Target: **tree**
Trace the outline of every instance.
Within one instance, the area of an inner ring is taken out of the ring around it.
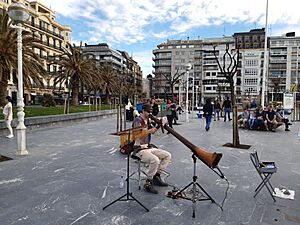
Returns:
[[[102,83],[101,87],[102,91],[105,95],[105,101],[107,104],[111,101],[110,100],[111,95],[116,94],[116,91],[119,90],[120,87],[118,87],[118,76],[116,72],[111,65],[107,62],[106,62],[101,65],[101,77]]]
[[[68,89],[73,91],[71,93],[72,99],[71,103],[76,106],[79,104],[78,100],[80,84],[87,88],[94,88],[99,87],[102,81],[100,75],[100,69],[97,65],[97,62],[91,54],[85,53],[82,52],[82,42],[78,48],[77,46],[67,43],[68,49],[63,48],[64,53],[57,57],[55,57],[51,60],[51,64],[60,65],[61,69],[57,71],[52,73],[52,75],[54,82],[54,88],[58,83],[61,87],[64,83]]]
[[[173,76],[169,73],[161,73],[161,74],[164,78],[166,80],[166,84],[167,84],[169,85],[171,90],[172,99],[173,103],[175,101],[174,96],[174,89],[175,85],[179,83],[181,78],[184,74],[184,71],[183,73],[179,73],[179,69],[178,68]],[[166,94],[167,89],[166,91],[166,85],[165,85],[164,90]]]
[[[218,57],[216,50],[214,46],[214,55],[219,67],[221,74],[223,74],[230,86],[230,90],[231,100],[233,112],[233,142],[231,145],[234,147],[238,147],[240,146],[239,135],[237,117],[237,113],[236,98],[234,90],[234,77],[237,71],[239,59],[239,49],[236,50],[234,54],[229,53],[229,44],[226,44],[226,47],[225,52],[222,58],[222,66],[221,64]]]
[[[0,105],[3,105],[5,97],[7,94],[8,81],[13,70],[17,70],[18,61],[17,48],[17,31],[10,26],[11,22],[9,21],[9,17],[6,11],[3,8],[1,13],[0,11]],[[23,44],[23,80],[25,87],[29,89],[33,83],[41,88],[43,85],[43,78],[47,76],[47,73],[44,67],[43,61],[39,57],[34,50],[36,48],[43,49],[39,39],[34,36],[28,31],[23,31],[23,36],[22,40]]]

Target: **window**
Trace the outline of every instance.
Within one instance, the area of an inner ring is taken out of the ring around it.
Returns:
[[[257,85],[258,83],[258,79],[256,78],[247,78],[245,79],[244,80],[244,85]]]
[[[256,69],[245,69],[245,75],[258,75],[258,70]]]
[[[48,29],[49,24],[41,20],[40,21],[40,29],[44,30],[47,29]]]
[[[209,86],[204,89],[208,90],[212,90],[212,87]]]
[[[258,64],[258,60],[245,60],[245,66],[252,66],[250,67],[254,66],[257,66]]]
[[[210,72],[206,72],[205,74],[206,76],[210,76]]]

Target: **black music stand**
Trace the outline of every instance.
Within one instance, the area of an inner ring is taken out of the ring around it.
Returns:
[[[215,201],[205,190],[197,181],[196,170],[196,161],[197,159],[194,153],[192,156],[194,165],[193,178],[192,176],[193,181],[189,183],[189,184],[172,196],[172,198],[180,198],[192,201],[193,203],[193,212],[192,217],[195,218],[195,214],[196,204],[197,201],[209,201],[209,200],[213,203],[215,203]],[[192,198],[185,197],[182,193],[185,190],[191,186],[193,187],[192,192],[193,190],[193,194]],[[198,187],[204,194],[201,195],[199,199],[196,195],[197,191]],[[204,197],[205,198],[200,198],[202,197]]]
[[[103,211],[104,210],[108,207],[119,201],[135,201],[141,206],[148,212],[149,212],[149,209],[145,207],[142,203],[133,196],[132,192],[130,192],[130,188],[129,184],[130,182],[129,177],[129,164],[130,160],[129,159],[131,154],[133,150],[133,144],[135,143],[128,143],[127,147],[132,149],[127,151],[127,172],[126,185],[127,183],[126,193],[117,199],[107,205],[103,207]],[[130,130],[128,133],[128,140],[130,140]]]

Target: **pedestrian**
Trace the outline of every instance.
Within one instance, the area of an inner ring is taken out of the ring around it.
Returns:
[[[167,103],[167,116],[168,124],[170,128],[174,128],[173,127],[174,111],[176,110],[176,105],[173,104],[170,98],[169,100],[168,98]],[[169,133],[170,132],[166,133],[169,134]]]
[[[226,115],[228,116],[228,120],[231,121],[230,117],[231,107],[231,101],[230,101],[228,96],[224,102],[223,101],[222,109],[224,109],[224,122],[226,122]]]
[[[3,109],[3,113],[6,126],[7,127],[9,131],[9,135],[5,137],[9,138],[13,138],[14,137],[13,132],[13,130],[11,124],[13,117],[13,113],[12,100],[10,96],[6,96],[5,101],[6,104]]]
[[[129,98],[126,105],[125,104],[126,114],[126,120],[129,121],[131,120],[129,119],[133,119],[131,121],[134,119],[131,117],[134,117],[130,115],[130,111],[132,106],[131,101]]]
[[[216,121],[216,117],[219,121],[219,115],[221,107],[219,102],[220,101],[216,100],[214,102],[214,121]]]
[[[152,111],[152,115],[156,117],[158,115],[159,111],[159,107],[157,103],[155,98],[152,98],[150,102],[151,107]]]
[[[206,124],[205,129],[207,132],[210,128],[210,127],[213,111],[213,106],[211,102],[211,99],[207,99],[206,102],[206,103],[203,107],[204,116],[206,119]]]

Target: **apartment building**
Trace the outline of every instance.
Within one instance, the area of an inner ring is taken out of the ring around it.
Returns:
[[[209,98],[213,99],[218,98],[224,99],[225,95],[230,95],[230,90],[229,85],[226,81],[226,79],[220,70],[216,59],[214,53],[215,52],[222,67],[223,65],[223,57],[225,53],[227,44],[229,48],[229,53],[231,53],[234,48],[234,41],[232,37],[224,37],[222,38],[211,38],[203,39],[202,52],[202,72],[203,70],[202,83],[203,83],[201,92],[203,93],[203,98],[201,99],[201,103],[205,103],[205,99]],[[230,61],[228,57],[226,57],[225,65],[229,66]]]
[[[117,73],[121,79],[125,78],[124,79],[124,84],[132,86],[134,88],[133,92],[137,94],[142,94],[142,72],[141,68],[138,64],[127,52],[114,49],[104,42],[99,44],[93,45],[86,44],[82,47],[83,53],[88,53],[93,55],[95,59],[99,60],[99,63],[109,63]]]
[[[49,57],[61,54],[63,48],[67,48],[67,43],[71,43],[71,27],[63,25],[57,22],[55,12],[48,7],[44,5],[37,1],[24,0],[23,2],[28,8],[30,15],[30,19],[23,25],[32,32],[32,34],[40,38],[46,51],[36,49],[36,53],[40,55],[41,58],[45,59],[45,67],[50,75],[50,73],[59,69],[58,66],[54,65],[47,64],[46,60]],[[39,88],[33,84],[30,90],[24,89],[24,98],[25,104],[38,104],[41,97],[44,93],[51,93],[55,87],[53,87],[53,82],[50,78],[44,80],[44,88]],[[15,74],[15,70],[11,75],[9,82],[8,89],[8,94],[12,96],[14,102],[16,102],[17,94],[17,83]],[[0,0],[0,8],[6,9],[12,4],[13,0]]]
[[[175,98],[179,103],[186,100],[186,72],[185,65],[190,62],[193,66],[189,73],[190,80],[189,95],[189,100],[194,101],[192,105],[197,106],[200,102],[203,103],[206,98],[215,98],[219,96],[218,88],[222,87],[222,95],[230,93],[228,85],[224,84],[224,86],[218,83],[224,83],[224,76],[220,76],[220,73],[217,62],[213,53],[215,47],[220,60],[225,52],[226,43],[230,45],[230,49],[234,48],[234,42],[232,37],[226,37],[222,38],[209,38],[201,40],[169,40],[165,43],[159,44],[153,52],[154,56],[153,60],[154,74],[153,82],[154,94],[160,98],[171,98],[171,86],[165,76],[173,77],[177,73],[182,74],[181,78],[174,88],[174,94]]]
[[[300,59],[300,37],[296,37],[294,31],[281,36],[276,36],[270,37],[269,64],[269,71],[268,82],[269,92],[276,96],[278,100],[282,99],[282,93],[289,92],[292,85],[299,85]]]
[[[156,97],[163,98],[171,98],[171,88],[170,81],[172,82],[175,75],[180,75],[180,79],[178,81],[175,85],[173,90],[175,99],[180,102],[185,101],[186,85],[186,75],[185,77],[186,68],[185,67],[188,62],[192,63],[193,67],[189,72],[190,82],[191,84],[189,88],[189,99],[192,99],[193,87],[197,87],[201,90],[201,85],[200,81],[202,76],[202,65],[201,56],[202,40],[167,40],[168,42],[157,45],[157,49],[153,50],[154,57],[153,59],[154,63],[153,65],[154,69],[153,73],[155,76],[153,79],[153,91]],[[196,90],[193,92],[196,93]]]
[[[248,32],[244,32],[234,33],[235,46],[236,50],[238,47],[240,51],[240,57],[239,68],[237,72],[237,85],[239,85],[237,91],[237,95],[241,97],[246,96],[250,98],[255,98],[260,99],[261,92],[262,88],[263,66],[264,60],[264,52],[265,32],[264,28],[260,29],[253,29]]]
[[[234,79],[234,85],[237,101],[241,101],[243,97],[256,98],[259,102],[261,97],[263,72],[264,55],[265,29],[254,29],[247,32],[234,33],[232,37],[212,38],[208,38],[200,40],[172,40],[158,45],[157,49],[153,50],[154,71],[153,86],[154,94],[158,97],[170,96],[171,92],[170,87],[162,73],[174,76],[177,68],[180,72],[185,72],[184,64],[191,62],[194,68],[190,71],[190,76],[194,78],[195,83],[194,86],[198,87],[199,94],[198,98],[203,103],[206,98],[213,98],[229,96],[230,92],[229,86],[226,82],[218,67],[217,62],[213,53],[215,48],[219,60],[222,65],[223,56],[225,52],[226,45],[229,45],[229,53],[234,54],[239,48],[239,56],[238,69]],[[282,101],[282,92],[288,92],[293,85],[299,85],[300,58],[300,37],[296,37],[295,33],[291,32],[281,36],[273,36],[268,38],[268,53],[267,58],[268,68],[266,81],[268,96],[268,100],[272,100],[272,96],[278,93],[278,101]],[[178,97],[178,87],[175,86],[175,97]],[[191,99],[192,88],[189,92],[189,99]],[[185,101],[184,89],[182,91],[184,97],[180,99]],[[228,60],[225,64],[228,65]],[[182,80],[184,81],[184,75]]]

